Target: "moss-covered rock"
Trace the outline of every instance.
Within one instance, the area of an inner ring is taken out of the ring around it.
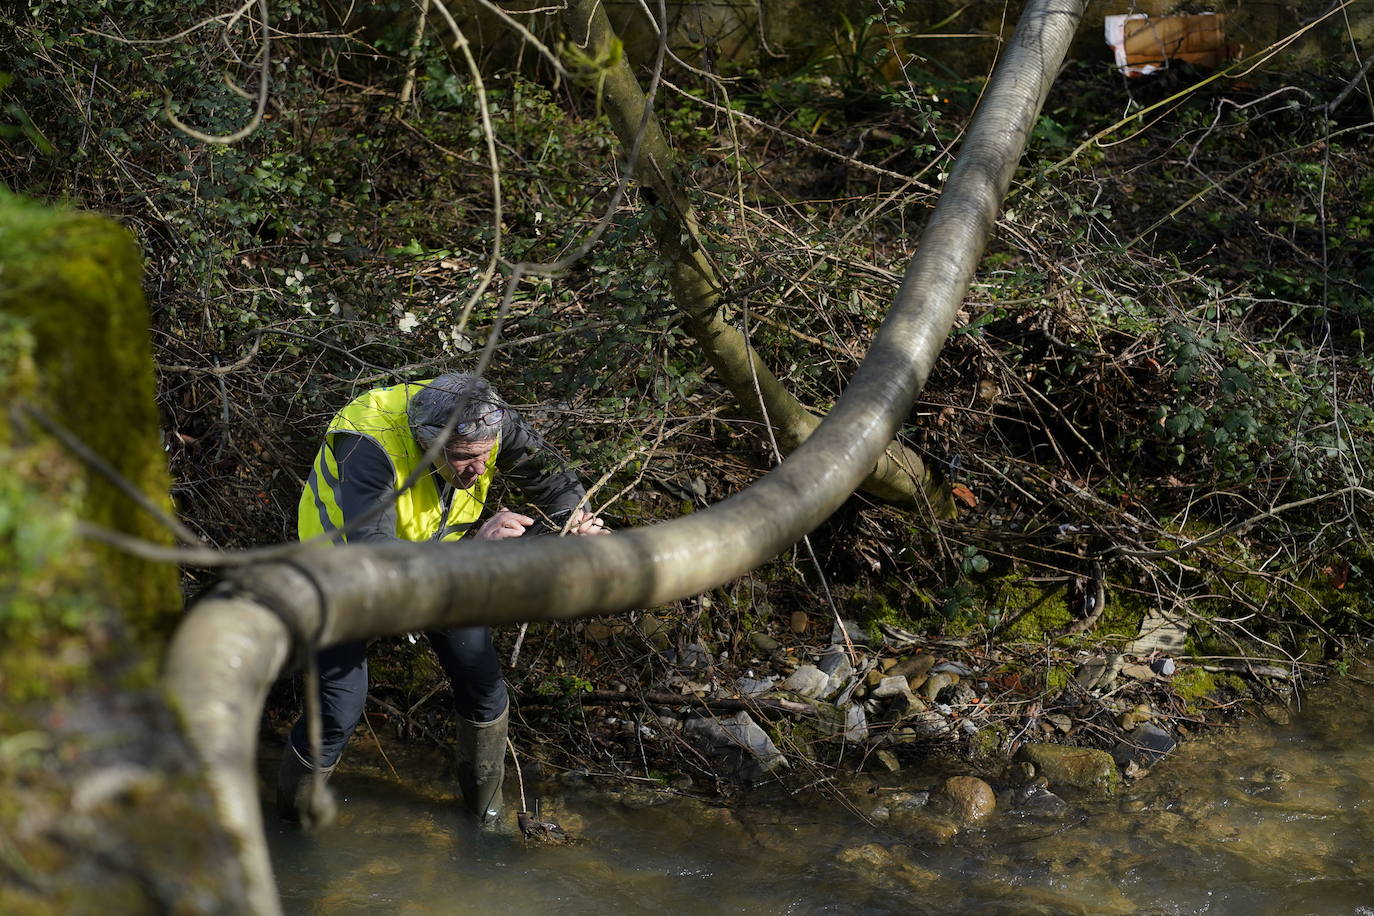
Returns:
[[[82,537],[79,524],[91,524],[162,544],[168,537],[115,483],[93,470],[44,427],[54,424],[68,430],[128,485],[169,510],[168,481],[153,400],[152,366],[140,280],[140,259],[127,231],[99,216],[40,207],[0,192],[0,402],[8,408],[0,422],[0,626],[6,654],[0,681],[0,837],[4,837],[5,878],[0,881],[0,912],[230,913],[243,910],[242,882],[231,841],[221,828],[198,766],[157,686],[157,663],[180,608],[175,566],[153,564]]]
[[[1119,787],[1120,777],[1113,759],[1107,752],[1095,749],[1048,744],[1031,743],[1023,746],[1016,757],[1029,762],[1056,787],[1067,786],[1092,795],[1107,797],[1115,794]]]

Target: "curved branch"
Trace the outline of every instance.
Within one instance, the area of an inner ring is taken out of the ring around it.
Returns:
[[[258,0],[262,19],[261,25],[263,32],[260,69],[256,111],[248,124],[240,130],[228,135],[213,135],[201,132],[179,120],[172,112],[170,106],[171,96],[168,90],[165,95],[164,108],[165,116],[172,125],[194,139],[210,144],[229,145],[247,137],[257,130],[263,119],[268,101],[271,59],[271,28],[268,19],[269,12],[267,0]],[[243,10],[239,10],[225,27],[230,28]]]

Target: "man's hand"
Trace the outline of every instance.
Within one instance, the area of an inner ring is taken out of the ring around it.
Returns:
[[[526,529],[534,523],[534,519],[507,509],[501,508],[479,528],[475,536],[479,540],[497,540],[520,537],[524,534]]]
[[[579,510],[572,519],[570,524],[567,528],[567,533],[571,535],[596,535],[609,534],[610,530],[601,518],[595,516],[585,511]]]

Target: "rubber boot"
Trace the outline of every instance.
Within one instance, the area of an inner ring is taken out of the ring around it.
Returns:
[[[337,812],[337,804],[331,791],[325,786],[334,769],[334,765],[320,769],[321,781],[321,792],[314,792],[314,768],[304,759],[289,741],[283,753],[279,770],[276,802],[278,815],[287,822],[299,822],[307,830],[313,830],[327,826],[334,818]]]
[[[458,718],[457,751],[457,775],[464,808],[475,816],[483,827],[498,827],[500,823],[505,752],[507,740],[509,704],[494,721],[480,723],[462,718]]]

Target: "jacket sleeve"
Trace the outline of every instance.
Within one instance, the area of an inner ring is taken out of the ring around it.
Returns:
[[[394,499],[395,470],[384,451],[377,443],[363,436],[336,432],[330,438],[339,473],[339,500],[345,526],[363,516],[381,502],[386,503],[386,508],[359,528],[350,532],[345,539],[347,543],[382,542],[399,540],[396,533],[396,509]]]
[[[516,485],[528,500],[555,523],[563,521],[584,498],[585,490],[575,474],[559,454],[541,438],[517,412],[507,409],[502,425],[501,440],[496,463],[501,474]]]

